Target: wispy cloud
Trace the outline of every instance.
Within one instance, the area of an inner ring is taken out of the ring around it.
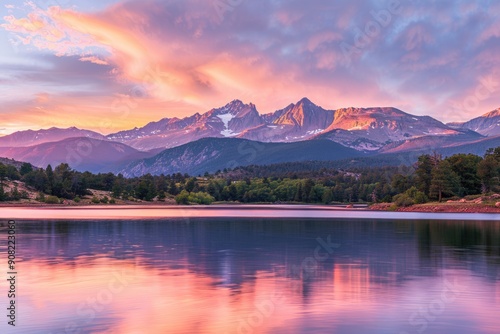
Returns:
[[[95,56],[87,56],[79,58],[79,60],[85,62],[89,62],[100,65],[108,65],[110,64],[106,61]]]

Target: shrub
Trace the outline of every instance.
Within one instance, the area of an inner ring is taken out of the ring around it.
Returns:
[[[412,205],[415,204],[414,200],[409,196],[405,193],[403,194],[399,194],[393,197],[394,204],[398,207],[407,207]]]
[[[50,204],[59,204],[60,202],[58,197],[54,196],[49,196],[45,198],[45,203]]]
[[[383,203],[391,203],[392,201],[392,197],[390,195],[386,195],[381,201]]]
[[[188,198],[188,201],[192,203],[207,205],[209,205],[214,202],[215,198],[208,194],[209,193],[201,192],[197,192],[195,193],[191,193]]]
[[[177,204],[184,204],[182,205],[191,204],[201,204],[208,205],[214,202],[215,200],[216,199],[207,193],[203,192],[194,192],[190,193],[185,190],[183,190],[180,194],[175,197]]]
[[[482,197],[482,194],[477,194],[479,195],[469,195],[464,197],[465,199],[469,201],[471,200],[475,200]]]
[[[189,192],[185,191],[187,190],[182,190],[180,194],[175,197],[177,204],[184,204],[184,205],[189,203],[189,199],[188,201],[189,196]]]
[[[422,204],[428,202],[428,198],[424,193],[419,191],[419,192],[416,193],[414,198],[415,204]]]
[[[109,201],[107,196],[105,196],[99,201],[102,203],[108,203]]]
[[[417,189],[417,188],[413,186],[404,193],[403,194],[399,194],[393,197],[393,201],[397,207],[405,207],[410,206],[414,204],[420,204],[428,202],[428,197],[422,192]]]
[[[91,202],[95,204],[96,204],[100,203],[99,199],[95,196],[93,196]]]
[[[388,209],[390,211],[396,211],[398,207],[397,208],[396,204],[392,204]]]
[[[74,198],[74,202],[76,203],[79,203],[81,200],[79,196],[77,196]]]
[[[41,192],[40,192],[37,197],[36,200],[40,202],[45,202],[46,198],[45,199],[45,194]]]
[[[111,198],[109,202],[111,204],[115,204],[116,202],[114,198]]]
[[[21,194],[18,190],[17,184],[11,191],[9,195],[9,199],[16,201],[21,199]]]
[[[164,191],[160,191],[158,195],[158,201],[163,201],[165,200],[166,196]]]
[[[404,193],[409,196],[415,203],[416,204],[420,204],[425,203],[428,201],[428,197],[422,192],[418,190],[415,186],[413,186]]]

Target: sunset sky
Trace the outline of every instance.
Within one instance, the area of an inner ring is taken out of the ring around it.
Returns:
[[[234,99],[255,103],[261,113],[273,112],[305,96],[325,108],[391,106],[419,115],[427,114],[445,122],[467,120],[500,107],[500,1],[424,0],[377,1],[363,0],[271,0],[132,0],[128,1],[104,0],[50,0],[24,1],[2,0],[0,11],[0,136],[17,130],[75,126],[107,133],[142,125],[165,117],[182,117],[221,106]]]

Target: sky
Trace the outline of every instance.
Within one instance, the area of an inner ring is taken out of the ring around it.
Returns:
[[[28,1],[0,0],[0,136],[20,130],[75,126],[98,131],[105,134],[142,125],[166,117],[183,117],[224,105],[235,99],[255,103],[260,113],[272,112],[306,97],[324,108],[392,106],[417,115],[429,115],[445,122],[469,120],[500,107],[500,2],[492,0],[477,1],[463,0],[307,0],[131,0],[127,1],[107,0],[46,0]]]

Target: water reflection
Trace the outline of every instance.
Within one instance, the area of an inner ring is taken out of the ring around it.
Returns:
[[[15,333],[422,333],[499,333],[500,325],[497,309],[500,304],[500,222],[397,221],[351,221],[240,219],[193,219],[188,222],[181,220],[148,221],[38,222],[19,222],[20,287],[22,293],[19,299],[20,326]]]

